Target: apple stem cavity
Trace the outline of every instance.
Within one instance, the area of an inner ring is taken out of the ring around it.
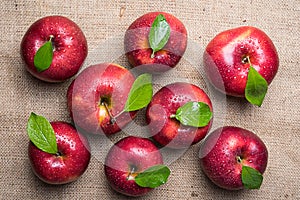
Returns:
[[[239,156],[236,157],[237,162],[241,164],[242,162],[242,158]]]
[[[59,152],[57,152],[54,154],[58,157],[62,156],[62,153],[58,151]]]
[[[242,58],[242,63],[247,64],[245,63],[250,63],[248,64],[252,65],[250,59],[250,57],[248,56]]]

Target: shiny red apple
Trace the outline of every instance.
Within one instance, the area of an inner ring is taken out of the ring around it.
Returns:
[[[187,31],[183,23],[177,18],[171,14],[163,12],[150,12],[140,17],[133,22],[128,28],[125,34],[124,42],[125,50],[126,55],[131,65],[136,68],[145,72],[152,73],[159,73],[164,72],[171,69],[175,67],[180,60],[184,53],[186,49],[187,45]],[[168,40],[164,47],[160,50],[154,53],[154,57],[151,57],[152,53],[152,50],[149,43],[149,34],[153,23],[156,18],[160,14],[164,16],[170,28],[170,35]]]
[[[86,170],[89,164],[91,155],[89,143],[85,136],[78,132],[71,124],[64,122],[50,122],[55,134],[58,151],[56,154],[51,154],[43,151],[35,146],[31,141],[29,142],[28,151],[29,160],[33,171],[38,178],[47,183],[52,184],[64,184],[72,182],[78,179]]]
[[[127,112],[121,113],[125,105],[130,90],[135,79],[135,78],[131,72],[125,68],[119,65],[111,63],[102,63],[100,64],[92,65],[83,70],[73,81],[69,87],[67,93],[67,101],[70,114],[76,126],[87,132],[95,134],[103,134],[110,135],[118,132],[136,116],[136,111]]]
[[[251,64],[257,72],[270,84],[277,73],[279,62],[277,51],[272,41],[265,32],[255,27],[247,26],[240,27],[227,30],[218,34],[210,41],[205,50],[203,57],[205,71],[210,82],[219,90],[231,96],[244,97],[245,95],[245,89],[248,77],[248,71]]]
[[[182,106],[186,103],[191,101],[204,103],[208,105],[212,112],[212,104],[210,99],[206,93],[201,89],[197,86],[189,83],[180,82],[176,82],[165,86],[162,88],[153,96],[152,100],[148,106],[146,112],[146,118],[151,135],[155,141],[156,141],[161,145],[166,146],[170,148],[174,148],[178,149],[183,148],[188,148],[189,146],[197,143],[205,137],[209,130],[211,126],[212,120],[204,127],[199,127],[187,126],[180,123],[177,119],[172,117],[172,116],[176,114],[177,109]]]
[[[134,180],[137,175],[149,168],[153,166],[162,164],[163,160],[162,156],[158,148],[154,145],[152,141],[148,139],[133,136],[129,136],[122,139],[112,146],[108,153],[106,157],[104,168],[105,174],[108,182],[113,189],[118,192],[128,196],[140,196],[144,195],[153,190],[152,188],[139,186]]]
[[[218,129],[209,134],[202,144],[200,151],[200,165],[203,171],[213,183],[222,188],[230,190],[237,190],[245,188],[242,179],[242,166],[248,166],[258,171],[263,174],[267,167],[268,155],[267,147],[261,139],[251,131],[238,127],[226,126]]]
[[[79,26],[71,20],[62,16],[47,16],[38,20],[31,25],[23,37],[21,44],[21,55],[25,63],[26,69],[35,77],[44,81],[51,82],[61,82],[73,76],[78,72],[86,57],[88,52],[87,42],[85,36]],[[44,44],[51,40],[53,48],[53,58],[50,67],[43,71],[38,71],[34,63],[34,58],[37,52]]]

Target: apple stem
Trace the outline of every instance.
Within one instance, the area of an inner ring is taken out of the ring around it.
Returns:
[[[152,50],[151,58],[154,58],[155,54],[154,50]]]
[[[171,113],[170,118],[176,118],[176,114],[172,114]]]
[[[49,37],[49,42],[52,42],[52,40],[54,37],[55,36],[51,35]]]
[[[134,174],[135,170],[135,167],[133,166],[132,165],[131,170],[128,175],[127,178],[127,180],[134,180],[133,176],[131,175]]]
[[[110,111],[110,108],[109,110],[108,106],[106,102],[102,102],[102,106],[103,104],[110,118],[110,123],[113,124],[116,122],[116,117],[114,117]]]
[[[251,67],[252,65],[252,64],[250,60],[250,58],[251,57],[248,56],[244,57],[242,62],[245,63],[249,63]]]

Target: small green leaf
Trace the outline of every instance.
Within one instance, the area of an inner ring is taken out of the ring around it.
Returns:
[[[175,116],[170,116],[172,117],[176,117],[177,121],[178,120],[184,125],[196,127],[203,127],[207,125],[211,119],[212,117],[212,113],[209,106],[206,104],[202,102],[187,102],[187,103],[177,109],[176,114]]]
[[[34,144],[36,147],[45,152],[53,154],[57,153],[58,151],[56,140],[56,137],[53,129],[49,121],[42,116],[36,115],[35,113],[31,113],[31,114],[28,121],[27,128],[27,132],[30,139]]]
[[[163,165],[157,165],[147,169],[143,172],[139,174],[135,177],[135,181],[139,186],[144,187],[155,188],[161,185],[166,183],[168,178],[170,174],[170,170],[167,166]]]
[[[261,173],[255,169],[251,167],[245,166],[242,167],[242,172],[241,176],[242,178],[242,182],[245,188],[250,189],[259,189],[262,183],[263,179],[263,177]]]
[[[165,18],[162,14],[159,14],[155,19],[153,23],[152,24],[149,35],[149,43],[152,50],[152,53],[151,58],[155,57],[154,56],[154,53],[160,50],[165,46],[169,39],[170,35],[170,27]]]
[[[152,77],[150,74],[144,73],[146,74],[143,74],[138,77],[137,78],[133,84],[129,93],[128,98],[125,105],[124,111],[126,111],[126,112],[138,110],[147,106],[150,102],[152,98],[153,92],[152,81]]]
[[[49,68],[52,62],[53,58],[53,50],[52,41],[52,37],[50,37],[50,40],[46,42],[39,48],[34,57],[34,65],[39,73]]]
[[[248,77],[245,90],[245,96],[248,101],[252,104],[259,106],[261,106],[268,89],[268,84],[266,80],[265,80],[251,65],[248,73]]]

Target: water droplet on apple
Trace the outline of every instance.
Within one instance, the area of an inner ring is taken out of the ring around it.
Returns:
[[[239,71],[242,69],[238,68],[236,69]]]
[[[241,76],[242,80],[244,77],[245,76]]]
[[[228,73],[230,73],[230,70],[227,70]]]

